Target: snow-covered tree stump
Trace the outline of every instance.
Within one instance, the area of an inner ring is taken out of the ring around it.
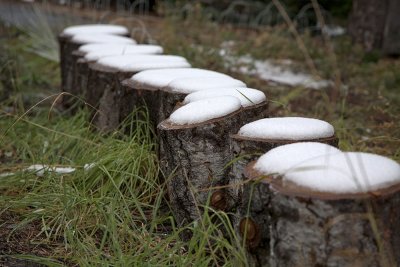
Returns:
[[[267,153],[246,168],[246,176],[252,181],[245,185],[252,196],[246,215],[240,220],[240,232],[244,236],[254,265],[269,266],[396,266],[400,261],[400,236],[396,233],[400,223],[400,210],[397,206],[400,202],[400,165],[393,161],[377,155],[362,153],[344,153],[319,143],[297,143],[276,148]]]
[[[118,126],[135,108],[133,99],[134,95],[128,87],[122,85],[122,82],[138,72],[148,69],[161,68],[186,68],[191,66],[183,57],[164,55],[120,55],[101,58],[95,63],[89,65],[90,70],[88,78],[87,93],[85,98],[88,103],[98,109],[93,119],[95,125],[101,132],[109,132],[115,130]]]
[[[243,231],[243,223],[239,220],[245,216],[249,207],[253,212],[265,211],[259,205],[260,201],[257,199],[252,199],[250,187],[243,186],[246,181],[244,170],[248,163],[256,159],[261,155],[276,147],[291,143],[302,142],[316,142],[325,143],[330,145],[337,146],[339,140],[335,137],[333,126],[326,122],[319,120],[306,118],[292,117],[284,117],[280,118],[272,118],[262,119],[245,125],[235,134],[231,136],[232,140],[232,152],[234,158],[230,174],[230,181],[229,194],[233,200],[231,210],[236,212],[236,216],[232,218],[232,222],[237,232]],[[264,238],[264,242],[256,247],[258,251],[266,251],[269,247],[268,239]],[[265,216],[258,216],[252,220],[259,225],[265,225]],[[262,227],[258,231],[264,231],[262,236],[267,236],[268,228]],[[250,248],[254,242],[250,240],[254,237],[250,236],[248,241]]]
[[[176,110],[169,118],[158,125],[159,134],[161,138],[160,143],[161,150],[160,161],[161,168],[167,175],[171,175],[167,181],[167,187],[170,203],[179,226],[183,226],[200,218],[204,207],[210,198],[209,204],[212,208],[223,210],[229,205],[228,201],[223,190],[212,188],[214,187],[227,185],[229,181],[227,165],[231,159],[230,142],[229,135],[233,132],[237,131],[241,124],[241,104],[237,98],[230,96],[223,96],[190,103]],[[182,239],[190,239],[190,233],[183,233]]]
[[[178,78],[174,80],[160,91],[160,107],[158,116],[161,121],[165,120],[176,109],[176,105],[180,106],[182,102],[188,94],[193,93],[199,91],[210,89],[218,90],[222,88],[233,87],[239,88],[243,88],[246,86],[243,82],[226,75],[221,76],[205,77],[189,77]]]
[[[127,35],[128,31],[125,27],[114,25],[82,25],[78,26],[67,27],[59,36],[60,58],[61,80],[61,88],[62,92],[66,92],[75,95],[74,88],[75,61],[72,53],[79,48],[80,45],[91,43],[116,43],[135,44],[136,42],[129,38],[117,35]],[[67,98],[66,106],[70,106],[70,99]]]

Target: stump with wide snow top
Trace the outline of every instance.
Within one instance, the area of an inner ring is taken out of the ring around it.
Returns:
[[[214,209],[225,210],[229,205],[230,198],[221,187],[229,184],[227,165],[231,159],[230,142],[229,135],[238,130],[241,124],[241,103],[236,97],[226,96],[197,101],[186,105],[176,110],[169,118],[158,125],[161,152],[160,159],[160,167],[168,177],[167,185],[169,200],[177,222],[180,227],[199,219],[203,212],[203,207],[209,204]],[[190,233],[184,233],[183,239],[190,239]]]
[[[245,185],[253,196],[247,209],[242,211],[242,217],[240,223],[240,233],[244,238],[255,265],[273,266],[394,266],[400,259],[400,238],[396,233],[400,223],[400,212],[397,207],[400,202],[400,165],[392,160],[377,155],[362,153],[345,153],[318,143],[297,143],[276,148],[267,153],[246,168],[246,175],[251,181]]]

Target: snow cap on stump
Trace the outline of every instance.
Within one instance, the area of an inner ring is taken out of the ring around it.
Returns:
[[[71,39],[71,42],[78,44],[89,44],[93,43],[104,44],[108,43],[131,44],[136,44],[136,41],[128,37],[114,35],[108,34],[94,34],[90,35],[84,34],[76,34],[78,35],[73,35]]]
[[[127,35],[129,32],[127,28],[123,26],[118,25],[98,24],[90,24],[86,25],[80,25],[72,26],[68,27],[63,30],[62,34],[69,37],[80,34],[104,34],[123,35]]]
[[[334,129],[332,125],[327,122],[317,119],[297,117],[282,117],[278,118],[268,118],[255,121],[245,125],[239,130],[238,135],[244,137],[265,139],[272,140],[309,140],[313,139],[326,138],[334,136]]]
[[[220,96],[233,96],[239,99],[243,107],[247,107],[259,104],[266,101],[266,95],[261,91],[256,89],[248,88],[237,88],[232,87],[228,88],[223,88],[203,90],[192,93],[186,96],[182,104],[187,104],[192,102],[210,98],[214,98]]]
[[[187,68],[191,67],[190,62],[189,64],[185,58],[179,56],[169,55],[137,55],[132,54],[128,55],[124,55],[104,57],[98,60],[97,64],[104,67],[114,69],[117,71],[126,72],[138,72],[144,70],[151,69],[174,68],[174,67]]]
[[[196,101],[183,106],[179,108],[170,115],[169,120],[172,124],[179,125],[185,125],[201,123],[210,120],[222,117],[230,114],[237,111],[241,108],[241,104],[239,100],[235,97],[229,96],[221,96],[218,97]]]
[[[327,145],[315,143],[297,143],[279,147],[272,150],[263,155],[254,165],[254,169],[262,175],[272,175],[276,177],[281,177],[283,186],[289,185],[293,185],[308,189],[314,192],[338,194],[356,194],[376,191],[400,184],[400,164],[388,158],[373,154],[357,152],[340,152],[331,147],[328,150]]]
[[[187,94],[203,90],[212,89],[222,88],[231,87],[246,87],[246,84],[239,80],[231,78],[221,77],[196,77],[192,78],[179,78],[172,81],[165,89],[169,91],[178,93]]]
[[[165,87],[175,79],[184,78],[207,77],[219,77],[232,78],[225,74],[209,70],[204,69],[192,68],[171,68],[169,69],[146,70],[136,74],[131,77],[130,82],[137,87],[144,89],[153,89],[157,88],[159,89]]]
[[[154,45],[145,45],[123,44],[88,44],[80,47],[78,51],[84,54],[84,58],[89,61],[94,61],[98,60],[103,57],[110,56],[124,55],[135,54],[162,54],[164,49],[160,46]]]

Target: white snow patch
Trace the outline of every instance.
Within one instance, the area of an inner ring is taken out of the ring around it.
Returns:
[[[162,54],[163,52],[163,48],[159,46],[153,45],[123,45],[117,44],[113,46],[107,45],[106,44],[107,48],[101,49],[97,49],[93,51],[87,53],[84,57],[86,60],[91,61],[96,61],[103,57],[110,56],[124,55],[135,54]]]
[[[75,168],[69,167],[54,167],[46,165],[36,164],[34,165],[32,165],[25,169],[27,171],[34,171],[36,175],[40,177],[44,175],[45,172],[53,172],[59,174],[67,174],[71,173],[75,171]]]
[[[335,37],[340,36],[344,34],[345,34],[345,29],[342,27],[335,25],[326,25],[322,28],[322,32],[328,35],[328,36]]]
[[[246,87],[246,84],[239,80],[231,78],[221,77],[197,77],[193,78],[179,78],[172,81],[166,88],[166,90],[179,93],[188,94],[199,91],[204,90],[221,88],[232,87]]]
[[[324,121],[310,118],[294,117],[280,117],[276,118],[268,118],[255,121],[247,124],[241,127],[238,133],[241,136],[253,138],[257,138],[279,140],[306,140],[330,137],[334,136],[334,127],[330,124]]]
[[[219,77],[232,78],[225,74],[217,72],[204,69],[192,68],[172,68],[170,69],[146,70],[136,74],[132,76],[130,80],[135,83],[152,88],[162,88],[167,86],[171,82],[176,79],[181,78],[209,77]]]
[[[96,163],[88,163],[83,165],[85,166],[83,167],[85,171],[87,171],[95,167],[96,165]]]
[[[67,36],[73,36],[79,34],[108,34],[121,35],[125,35],[129,33],[128,29],[126,27],[118,25],[98,24],[89,24],[87,25],[80,25],[72,26],[68,27],[63,30],[63,34]]]
[[[98,60],[97,63],[100,65],[113,68],[125,72],[136,72],[148,69],[176,68],[180,67],[181,68],[190,67],[190,65],[185,58],[179,56],[169,55],[137,55],[131,54],[129,55],[123,55],[104,57]]]
[[[298,165],[284,175],[284,180],[289,181],[304,187],[323,192],[342,193],[353,193],[368,192],[385,188],[400,183],[400,166],[397,162],[385,157],[373,154],[354,152],[349,152],[345,153],[333,155],[328,161],[325,157],[319,157],[304,163]]]
[[[87,44],[94,43],[103,44],[108,43],[108,44],[112,43],[127,44],[136,44],[136,41],[132,39],[127,37],[108,34],[94,34],[90,35],[86,34],[77,34],[72,37],[71,41],[78,44]]]
[[[218,96],[233,96],[239,99],[243,107],[248,107],[254,105],[259,104],[266,101],[266,95],[261,91],[256,89],[248,88],[219,88],[217,89],[213,89],[198,91],[190,94],[186,96],[183,103],[185,104],[204,99],[217,97]]]
[[[259,158],[253,168],[261,173],[266,175],[277,174],[282,175],[287,173],[293,168],[303,163],[322,156],[328,159],[334,155],[338,153],[342,153],[340,150],[332,146],[326,144],[315,142],[301,142],[279,146],[269,151],[263,155]]]
[[[221,96],[210,99],[206,99],[193,102],[183,106],[175,111],[171,114],[169,119],[173,124],[182,125],[199,123],[216,118],[222,117],[227,115],[240,109],[241,105],[240,101],[236,97],[228,96]]]

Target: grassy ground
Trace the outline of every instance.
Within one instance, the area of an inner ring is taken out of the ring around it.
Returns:
[[[225,213],[208,211],[198,224],[186,226],[194,232],[194,238],[186,244],[179,240],[179,233],[186,229],[176,229],[170,209],[164,202],[164,180],[160,178],[155,152],[156,145],[147,122],[135,120],[138,110],[125,122],[125,126],[134,125],[129,136],[123,136],[118,131],[105,137],[95,133],[87,121],[89,110],[82,110],[72,118],[53,106],[59,84],[57,64],[26,51],[26,45],[20,41],[27,36],[16,30],[0,26],[0,57],[1,84],[0,89],[0,173],[14,172],[11,176],[0,176],[0,255],[0,264],[9,265],[20,260],[28,260],[51,266],[91,266],[95,265],[130,266],[138,265],[161,266],[202,266],[217,265],[238,266],[246,264],[244,250],[234,234]],[[236,56],[249,54],[256,58],[291,59],[298,70],[312,71],[305,62],[304,55],[285,27],[265,28],[261,30],[240,29],[215,24],[206,20],[199,10],[195,10],[190,20],[182,20],[172,16],[155,21],[152,36],[165,47],[167,52],[186,56],[195,66],[226,72],[247,82],[249,86],[264,90],[270,100],[271,116],[286,115],[299,115],[324,119],[334,124],[342,149],[374,152],[400,160],[400,94],[400,60],[379,58],[374,55],[365,54],[345,37],[331,41],[334,55],[322,38],[302,35],[303,39],[315,65],[315,74],[333,80],[340,75],[336,88],[316,91],[303,88],[289,88],[272,86],[256,77],[235,73],[225,65],[219,50],[223,42],[232,41],[231,52]],[[19,171],[32,164],[75,167],[77,172],[62,175],[46,172],[39,177],[34,171]],[[216,218],[229,229],[232,242],[227,242],[214,224]],[[84,168],[85,164],[92,164],[93,168]]]

